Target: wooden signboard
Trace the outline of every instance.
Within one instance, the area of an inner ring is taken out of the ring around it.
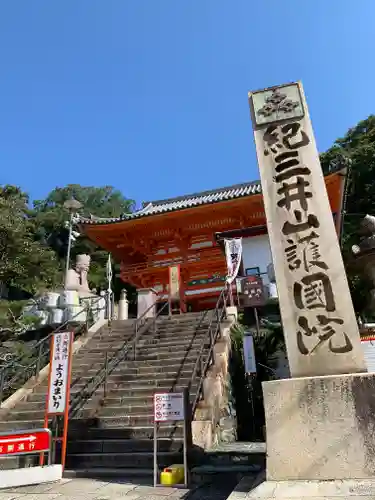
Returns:
[[[180,265],[175,265],[177,266],[173,266],[169,267],[169,289],[170,299],[173,300],[179,300],[180,296]]]
[[[266,300],[263,284],[262,278],[259,276],[250,276],[242,279],[242,299],[244,307],[260,307],[266,304]]]

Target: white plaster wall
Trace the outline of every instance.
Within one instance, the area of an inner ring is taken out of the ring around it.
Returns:
[[[271,252],[268,235],[262,235],[245,238],[242,239],[243,249],[243,254],[242,259],[244,271],[245,273],[246,268],[259,267],[260,273],[267,273],[267,267],[272,261]],[[267,274],[262,274],[264,284],[269,284]]]

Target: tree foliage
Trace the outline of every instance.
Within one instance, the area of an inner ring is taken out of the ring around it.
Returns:
[[[68,230],[65,224],[69,217],[68,213],[63,206],[65,201],[74,198],[82,204],[79,214],[88,217],[92,215],[100,217],[118,217],[125,213],[132,212],[134,201],[125,198],[121,192],[110,186],[99,187],[83,186],[76,184],[71,184],[64,187],[55,189],[43,200],[34,201],[33,215],[38,229],[38,239],[51,247],[62,262],[66,258],[68,239]],[[98,289],[106,287],[106,262],[109,254],[102,250],[93,242],[84,236],[75,240],[72,250],[72,260],[77,254],[86,253],[91,256],[91,263],[89,276],[90,286]]]
[[[7,286],[12,286],[34,292],[39,289],[56,285],[60,278],[59,265],[54,252],[47,246],[37,241],[35,221],[28,207],[28,196],[15,186],[6,185],[0,188],[0,281]]]
[[[330,165],[344,163],[350,165],[347,184],[347,193],[345,204],[343,231],[343,253],[355,308],[358,313],[366,312],[366,306],[370,284],[352,267],[351,246],[358,241],[358,229],[361,218],[367,214],[375,215],[375,190],[374,186],[375,172],[375,116],[371,115],[367,119],[360,122],[354,127],[348,130],[345,136],[336,140],[333,146],[325,153],[320,156],[324,172],[330,169]]]

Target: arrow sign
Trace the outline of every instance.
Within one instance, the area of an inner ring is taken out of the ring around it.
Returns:
[[[49,451],[51,443],[51,434],[49,429],[40,429],[33,431],[19,431],[13,434],[0,434],[0,456],[37,453]]]
[[[0,444],[9,443],[9,442],[13,443],[18,442],[25,442],[27,441],[32,442],[36,440],[37,439],[36,436],[32,435],[33,436],[23,437],[14,438],[2,439],[0,437]]]

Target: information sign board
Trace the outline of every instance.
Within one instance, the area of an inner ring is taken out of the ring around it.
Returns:
[[[185,420],[184,401],[184,393],[154,393],[154,416],[155,422],[180,421]]]

